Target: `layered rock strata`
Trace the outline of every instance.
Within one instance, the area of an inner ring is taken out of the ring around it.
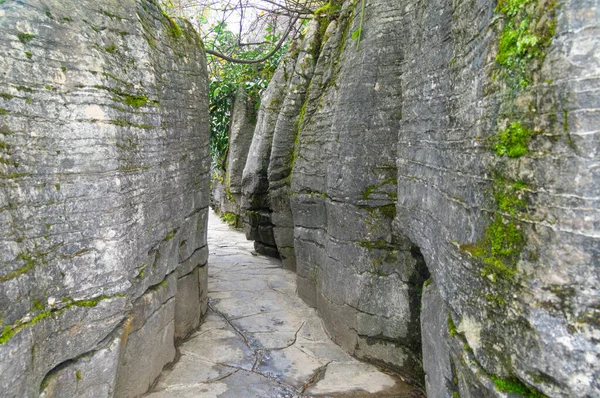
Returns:
[[[206,226],[209,195],[208,118],[206,62],[201,40],[189,23],[167,17],[154,0],[97,1],[85,0],[75,2],[27,0],[1,2],[0,14],[3,44],[0,50],[0,231],[2,246],[0,252],[0,388],[3,397],[70,397],[134,397],[145,392],[166,364],[175,358],[174,342],[197,328],[206,309]]]
[[[239,228],[242,228],[242,212],[241,208],[243,172],[254,133],[257,111],[255,101],[248,97],[246,90],[243,85],[238,89],[232,109],[229,134],[229,144],[223,170],[219,169],[213,171],[211,183],[211,207],[220,215],[226,218],[229,223]]]
[[[268,87],[262,96],[255,129],[242,176],[242,193],[241,206],[244,230],[248,239],[254,240],[256,250],[260,253],[279,258],[279,252],[276,245],[271,214],[268,170],[270,162],[274,131],[278,118],[288,87],[288,83],[294,70],[298,53],[297,49],[298,43],[295,42],[278,67]]]
[[[390,0],[332,2],[319,13],[318,52],[303,61],[301,54],[310,32],[289,57],[295,57],[303,72],[281,70],[269,87],[257,120],[270,120],[269,128],[257,128],[245,168],[242,192],[255,192],[262,219],[248,224],[255,228],[249,237],[260,242],[274,242],[281,256],[295,259],[299,296],[320,311],[330,336],[352,354],[390,368],[425,386],[430,396],[500,396],[510,393],[526,396],[581,397],[600,395],[598,261],[599,198],[597,123],[598,112],[597,4],[576,1],[558,4],[530,0],[510,2],[399,2]],[[272,241],[255,233],[262,220],[273,230]],[[267,108],[276,94],[278,107]]]

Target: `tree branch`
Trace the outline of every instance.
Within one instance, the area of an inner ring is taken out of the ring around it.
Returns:
[[[264,56],[258,59],[252,60],[237,59],[218,52],[213,50],[207,49],[205,50],[207,54],[209,54],[225,60],[229,62],[243,64],[256,64],[261,63],[267,60],[271,57],[282,47],[293,28],[299,18],[296,16],[292,21],[284,34],[276,45],[271,52]]]

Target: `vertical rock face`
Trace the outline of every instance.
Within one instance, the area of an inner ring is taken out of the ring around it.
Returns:
[[[532,396],[594,396],[600,394],[598,259],[599,194],[597,122],[598,108],[598,4],[575,1],[558,5],[532,0],[509,2],[476,2],[367,0],[363,9],[361,1],[333,2],[319,17],[319,55],[304,64],[306,81],[294,83],[296,74],[280,74],[268,88],[269,104],[277,92],[279,108],[263,106],[244,173],[243,190],[266,222],[274,225],[274,240],[281,254],[290,248],[288,225],[294,224],[294,249],[299,295],[319,310],[333,339],[354,355],[390,367],[425,385],[430,396],[494,396],[510,393]],[[258,234],[259,217],[249,222],[250,238],[267,241]],[[274,127],[259,128],[267,116]],[[297,134],[289,133],[295,123]]]
[[[299,137],[300,126],[306,113],[306,98],[313,73],[320,46],[319,21],[312,20],[305,37],[301,40],[295,66],[290,77],[284,99],[275,126],[271,153],[268,170],[269,191],[275,242],[284,268],[295,271],[296,267],[294,248],[294,226],[290,202],[290,183],[292,169],[298,155],[297,148]]]
[[[241,196],[243,172],[254,133],[256,122],[256,109],[254,101],[249,98],[244,87],[240,86],[233,105],[229,135],[229,143],[225,165],[225,170],[214,170],[211,185],[211,204],[217,213],[227,216],[237,227],[241,227]]]
[[[174,339],[189,334],[198,324],[205,304],[206,224],[209,194],[208,124],[206,62],[200,38],[188,23],[168,18],[152,0],[61,2],[22,1],[0,3],[0,16],[3,34],[0,49],[0,254],[0,389],[5,397],[61,396],[134,396],[145,392],[163,366],[174,358]],[[181,303],[182,296],[196,303],[194,310]]]
[[[418,291],[427,275],[422,258],[406,238],[392,230],[392,221],[395,215],[396,181],[396,133],[399,125],[398,114],[401,107],[399,63],[402,58],[399,44],[401,29],[399,18],[379,18],[384,14],[398,14],[400,5],[393,1],[371,2],[364,15],[361,42],[352,39],[350,33],[359,28],[360,10],[347,3],[338,22],[328,27],[321,57],[317,65],[298,139],[296,164],[292,176],[293,205],[300,295],[320,310],[334,340],[358,357],[383,363],[417,380],[421,379]]]
[[[427,3],[411,2],[404,29],[405,58],[402,69],[403,118],[399,134],[398,225],[421,249],[441,297],[448,306],[448,323],[455,327],[451,341],[463,342],[450,350],[461,393],[471,391],[471,396],[480,396],[473,378],[488,391],[531,387],[549,396],[592,396],[600,394],[598,330],[598,247],[599,192],[597,123],[598,111],[598,33],[598,22],[598,4],[576,1],[555,5],[533,1],[515,5],[487,1],[456,3],[441,1]],[[536,44],[523,44],[532,38]]]
[[[255,247],[259,253],[279,257],[279,253],[276,246],[271,217],[268,170],[275,127],[281,106],[285,97],[289,79],[294,69],[297,56],[296,43],[291,46],[289,54],[282,60],[261,100],[256,126],[242,177],[242,200],[241,207],[243,214],[243,225],[247,238],[255,241]]]
[[[238,91],[233,107],[229,143],[229,148],[227,160],[227,175],[226,182],[232,194],[241,194],[242,190],[242,184],[243,172],[254,133],[256,122],[256,112],[255,103],[248,96],[243,86]]]

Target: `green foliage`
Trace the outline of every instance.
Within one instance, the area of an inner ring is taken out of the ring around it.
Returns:
[[[22,32],[17,34],[19,41],[24,44],[27,44],[37,36],[34,34]]]
[[[230,125],[232,106],[238,90],[242,85],[247,92],[248,100],[258,108],[262,91],[266,88],[288,46],[284,45],[275,55],[262,63],[250,65],[231,63],[209,55],[209,103],[211,132],[210,137],[210,149],[214,167],[221,168],[228,148],[228,135]],[[224,49],[235,48],[231,55],[238,59],[257,59],[269,53],[280,37],[271,33],[271,28],[266,29],[265,39],[269,44],[250,49],[236,47],[237,38],[236,34],[227,29],[227,25],[223,23],[213,28],[213,34],[207,38],[206,43],[207,48]]]
[[[225,212],[221,217],[223,221],[227,223],[230,226],[237,228],[241,227],[241,220],[239,216],[237,214],[233,213]]]

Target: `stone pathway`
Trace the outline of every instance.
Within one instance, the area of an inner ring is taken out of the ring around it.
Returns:
[[[229,227],[211,212],[209,220],[209,311],[201,328],[179,347],[180,358],[172,368],[164,371],[152,392],[146,396],[154,398],[173,398],[230,397],[234,398],[307,397],[325,396],[336,397],[422,397],[420,393],[396,378],[380,371],[376,367],[358,361],[346,353],[329,339],[316,312],[301,301],[295,293],[295,275],[283,269],[279,261],[255,254],[252,242],[246,241],[244,234]]]

